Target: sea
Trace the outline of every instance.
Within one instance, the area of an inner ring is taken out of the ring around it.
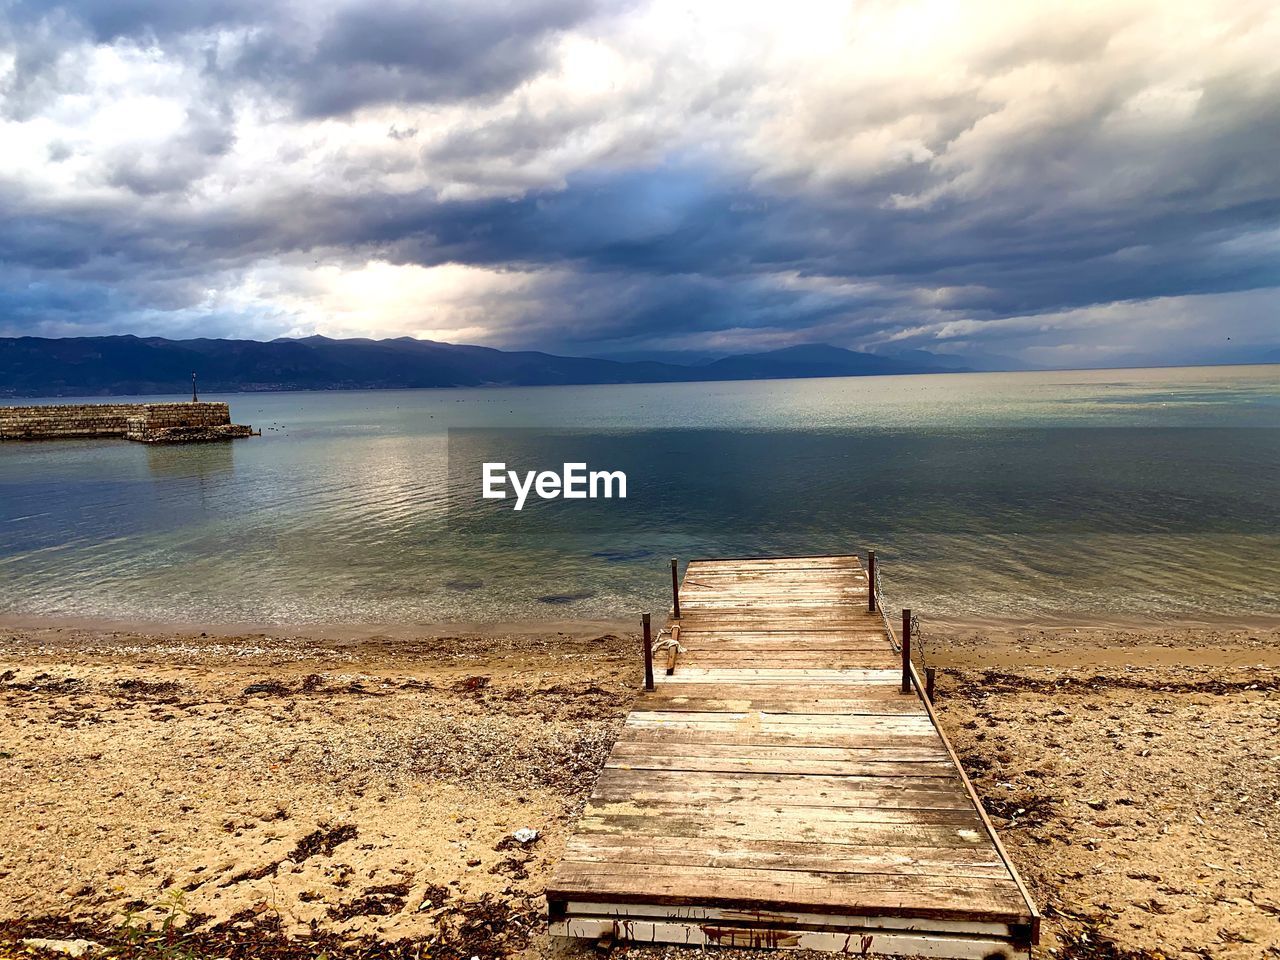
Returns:
[[[670,599],[669,558],[878,552],[886,598],[928,620],[1239,620],[1280,614],[1280,365],[558,387],[251,393],[201,397],[229,401],[233,420],[262,429],[262,436],[220,444],[157,446],[112,439],[0,443],[0,613],[216,624],[422,623],[626,618],[665,611]],[[483,498],[483,464],[504,463],[504,470],[562,473],[565,462],[627,475],[627,497],[566,498]],[[25,402],[85,402],[109,398],[49,398]]]

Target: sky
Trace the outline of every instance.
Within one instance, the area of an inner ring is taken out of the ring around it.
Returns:
[[[251,0],[0,0],[0,336],[405,336],[600,356],[722,355],[819,341],[884,354],[918,349],[1057,367],[1259,359],[1280,349],[1280,6],[1252,0],[1034,3],[470,0],[421,3]]]

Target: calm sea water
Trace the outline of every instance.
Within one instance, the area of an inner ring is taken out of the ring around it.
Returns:
[[[152,447],[117,440],[0,444],[0,608],[2,612],[219,622],[392,622],[609,617],[665,608],[668,557],[879,551],[889,596],[929,618],[1280,614],[1280,366],[549,388],[226,395],[236,420],[264,428],[263,436],[220,446]],[[631,488],[627,502],[539,503],[515,515],[506,503],[482,502],[467,470],[495,455],[525,470],[581,458],[595,466],[627,468]]]

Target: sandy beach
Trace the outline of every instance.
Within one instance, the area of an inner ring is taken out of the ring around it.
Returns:
[[[631,623],[304,628],[184,627],[0,618],[0,906],[0,957],[26,955],[25,938],[86,939],[125,957],[309,956],[474,957],[584,955],[591,948],[549,940],[541,922],[543,884],[640,685],[638,638]],[[938,705],[943,723],[1045,915],[1042,957],[1280,956],[1280,628],[1276,624],[1021,626],[992,623],[926,625],[924,655],[939,671]]]

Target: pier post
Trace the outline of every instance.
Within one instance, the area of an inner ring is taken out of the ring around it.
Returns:
[[[932,703],[935,697],[936,669],[935,667],[930,666],[926,668],[926,698]]]
[[[876,612],[877,608],[876,603],[875,581],[876,571],[876,554],[874,550],[870,550],[867,557],[868,561],[867,576],[868,574],[868,611],[872,613]]]
[[[649,613],[642,613],[643,650],[644,658],[644,687],[647,692],[655,690],[653,671],[651,627],[651,618]]]
[[[681,615],[680,611],[678,569],[678,558],[672,557],[670,562],[671,564],[671,573],[673,604],[673,619],[680,619]]]
[[[911,675],[910,671],[911,661],[911,609],[903,609],[902,616],[901,648],[902,656],[902,676],[901,693],[906,694],[912,693]]]

